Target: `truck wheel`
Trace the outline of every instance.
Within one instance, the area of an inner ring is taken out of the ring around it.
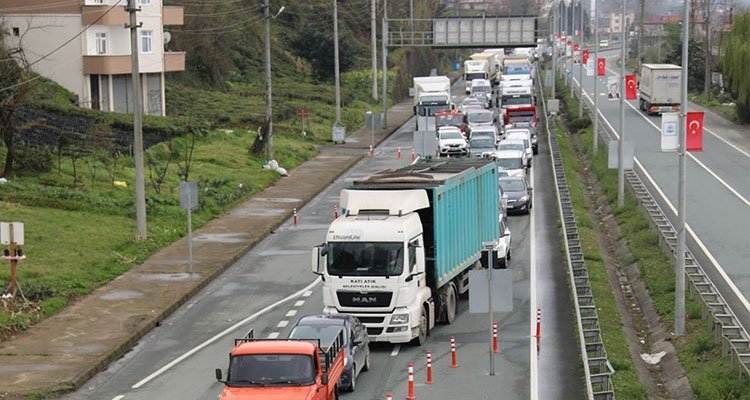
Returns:
[[[415,343],[420,346],[424,345],[426,343],[428,326],[427,321],[427,316],[425,311],[423,307],[420,319],[419,332],[417,338],[415,338]]]
[[[454,284],[450,282],[446,295],[446,316],[445,320],[447,324],[451,324],[455,321],[457,305],[456,288]]]

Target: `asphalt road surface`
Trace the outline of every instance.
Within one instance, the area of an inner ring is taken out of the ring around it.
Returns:
[[[439,325],[433,330],[425,346],[378,344],[371,347],[371,370],[358,376],[356,392],[341,394],[346,399],[383,399],[388,391],[396,398],[406,397],[407,363],[414,362],[417,397],[433,399],[497,399],[501,392],[503,400],[583,398],[583,386],[578,372],[579,358],[573,330],[574,325],[558,232],[549,155],[545,140],[540,140],[540,150],[530,177],[535,189],[532,216],[509,216],[512,238],[513,312],[495,313],[500,329],[500,353],[495,355],[496,369],[494,377],[489,375],[489,330],[487,314],[468,314],[468,299],[459,300],[459,315],[453,325]],[[408,151],[400,161],[396,160],[397,148],[411,149],[413,118],[376,149],[376,157],[363,160],[299,211],[299,225],[295,226],[288,222],[262,242],[145,337],[123,357],[98,374],[79,390],[64,397],[69,400],[92,399],[134,400],[138,399],[183,400],[216,398],[223,386],[214,379],[214,368],[225,369],[234,338],[243,337],[252,328],[256,337],[285,337],[300,316],[322,312],[321,284],[310,270],[310,249],[323,241],[339,192],[354,180],[384,169],[402,166],[411,162]],[[434,385],[425,385],[425,353],[428,349],[433,353]],[[533,336],[537,306],[543,311],[542,336],[537,353],[537,341]],[[456,337],[459,368],[450,368],[450,336]]]
[[[688,244],[711,279],[715,283],[746,329],[750,328],[750,271],[747,267],[750,251],[747,229],[750,224],[750,155],[748,151],[750,139],[739,137],[737,131],[720,128],[727,123],[707,115],[703,137],[703,152],[688,152],[687,161],[686,209]],[[663,153],[660,149],[661,116],[649,116],[638,110],[638,100],[626,101],[625,112],[625,140],[633,142],[636,160],[648,172],[647,184],[658,186],[659,193],[657,198],[668,217],[676,225],[678,169],[678,153]],[[598,89],[601,124],[609,124],[618,132],[620,121],[619,101],[607,101],[605,78],[600,78]],[[602,53],[608,60],[607,76],[619,76],[619,67],[615,67],[619,52],[606,51]],[[593,97],[593,77],[587,77],[584,72],[584,88],[587,94],[584,98],[588,101]],[[577,85],[578,65],[573,68],[573,78]]]

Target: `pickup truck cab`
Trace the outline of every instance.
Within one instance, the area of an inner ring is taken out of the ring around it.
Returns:
[[[247,338],[235,339],[235,345],[230,354],[226,380],[222,379],[222,369],[215,369],[216,380],[225,384],[218,400],[243,400],[247,399],[282,400],[333,400],[338,398],[338,383],[344,371],[344,355],[342,347],[344,333],[343,328],[331,343],[323,344],[317,339],[253,339],[251,332]]]

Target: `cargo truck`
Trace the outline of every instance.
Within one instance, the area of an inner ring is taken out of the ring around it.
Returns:
[[[680,112],[680,107],[681,93],[680,89],[681,85],[681,67],[676,65],[668,64],[642,64],[639,88],[639,109],[649,114],[656,114],[668,112]]]
[[[331,334],[332,340],[328,343],[323,343],[318,339],[254,339],[251,330],[247,337],[235,340],[235,344],[229,356],[229,365],[225,381],[221,369],[215,369],[215,378],[226,385],[219,396],[219,400],[242,400],[246,399],[287,400],[331,400],[338,399],[339,390],[338,384],[344,371],[344,331],[342,327],[339,332]]]
[[[423,344],[437,321],[452,323],[456,317],[458,296],[468,291],[468,270],[481,267],[482,243],[497,241],[499,235],[498,220],[499,210],[497,165],[493,160],[480,158],[420,160],[411,165],[395,170],[387,170],[354,182],[351,188],[341,191],[340,206],[342,213],[329,227],[324,244],[312,249],[312,271],[322,276],[324,312],[354,314],[364,323],[371,341],[399,343],[413,341]]]
[[[504,54],[503,49],[487,49],[480,53],[476,53],[469,56],[473,60],[480,60],[487,61],[488,77],[493,86],[497,84],[502,74],[502,69]]]
[[[435,114],[441,111],[449,111],[454,108],[451,99],[449,78],[445,76],[429,76],[427,77],[417,77],[413,78],[414,92],[414,113],[417,117],[417,124],[416,128],[418,131],[435,130]]]
[[[466,60],[464,63],[464,74],[465,92],[470,94],[471,84],[474,79],[489,79],[489,71],[488,64],[486,60]]]

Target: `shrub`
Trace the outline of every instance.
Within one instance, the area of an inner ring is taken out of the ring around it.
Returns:
[[[53,153],[48,147],[35,147],[27,143],[20,143],[16,148],[15,161],[14,161],[16,171],[20,174],[36,175],[51,171],[53,163]]]

